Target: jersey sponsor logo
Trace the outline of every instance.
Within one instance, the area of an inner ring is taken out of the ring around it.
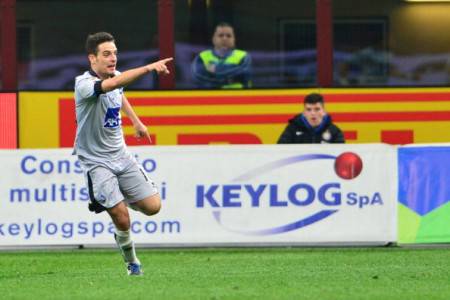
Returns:
[[[103,126],[106,128],[116,128],[120,126],[121,124],[121,120],[119,112],[120,112],[120,107],[116,107],[112,108],[108,108],[106,112]]]

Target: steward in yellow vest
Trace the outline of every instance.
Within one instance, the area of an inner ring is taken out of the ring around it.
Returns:
[[[220,23],[216,28],[212,41],[215,49],[204,50],[196,57],[192,64],[192,71],[197,86],[201,88],[219,88],[226,89],[247,88],[251,87],[251,59],[249,54],[245,51],[234,48],[235,44],[235,40],[233,28],[228,23]]]

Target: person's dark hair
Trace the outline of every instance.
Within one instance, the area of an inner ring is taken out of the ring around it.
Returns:
[[[321,103],[323,106],[324,102],[324,99],[322,95],[317,93],[312,93],[305,96],[304,100],[304,104],[312,104]]]
[[[233,29],[233,26],[229,23],[225,22],[221,22],[219,23],[215,26],[215,30],[216,32],[217,28],[222,27],[229,27]]]
[[[88,54],[92,54],[97,55],[98,49],[98,45],[103,43],[106,42],[114,42],[115,40],[113,36],[109,33],[105,32],[96,32],[98,33],[91,34],[87,36],[85,47]]]

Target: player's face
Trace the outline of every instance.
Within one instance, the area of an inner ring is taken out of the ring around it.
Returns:
[[[92,69],[103,79],[108,78],[114,75],[116,69],[117,59],[117,49],[114,42],[105,42],[98,45],[98,51],[96,55],[91,54],[89,57],[91,64]]]
[[[230,27],[226,26],[224,27],[217,27],[215,32],[213,36],[213,44],[216,50],[227,50],[235,47],[235,38],[233,29]]]
[[[303,114],[311,126],[316,127],[321,124],[322,121],[326,113],[322,104],[321,103],[317,103],[311,104],[305,103],[304,108]]]

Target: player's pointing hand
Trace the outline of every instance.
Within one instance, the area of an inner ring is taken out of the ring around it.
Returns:
[[[170,72],[166,64],[174,59],[171,56],[170,58],[166,58],[158,61],[147,66],[150,71],[155,71],[159,74],[169,74]]]

